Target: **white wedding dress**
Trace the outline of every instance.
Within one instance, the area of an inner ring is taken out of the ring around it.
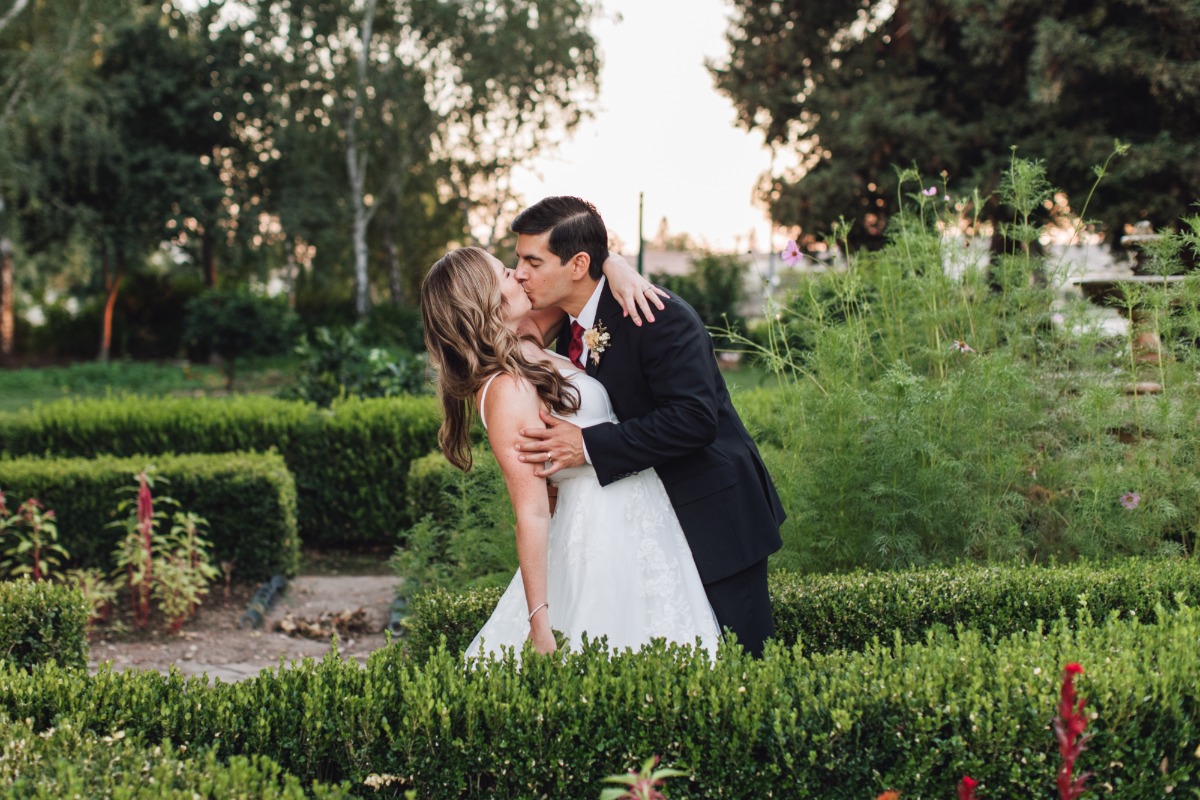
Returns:
[[[720,630],[703,588],[688,545],[665,490],[653,468],[601,487],[591,465],[560,470],[549,479],[558,486],[557,506],[549,528],[548,555],[548,608],[551,627],[565,635],[569,648],[578,650],[584,633],[590,641],[605,637],[611,650],[638,649],[655,638],[693,645],[697,642],[715,658]],[[529,634],[528,609],[519,569],[490,617],[467,649],[467,658],[500,653],[502,648],[521,649]],[[616,421],[608,395],[600,382],[575,368],[566,358],[550,353],[561,364],[560,371],[579,390],[581,403],[575,415],[560,417],[582,427]]]

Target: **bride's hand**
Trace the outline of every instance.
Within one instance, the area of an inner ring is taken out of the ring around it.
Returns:
[[[667,293],[652,284],[636,271],[621,255],[610,252],[603,266],[603,271],[610,285],[615,298],[621,306],[626,316],[631,317],[635,325],[642,325],[639,309],[652,324],[655,320],[651,306],[663,311],[664,305],[661,298],[670,297]]]
[[[548,625],[531,628],[528,638],[533,644],[536,652],[543,654],[553,654],[556,650],[557,644],[553,632]]]

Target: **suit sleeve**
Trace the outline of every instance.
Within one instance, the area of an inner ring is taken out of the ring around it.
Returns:
[[[584,442],[601,484],[605,485],[625,476],[695,452],[713,443],[717,434],[720,373],[709,366],[713,359],[711,339],[699,318],[689,306],[673,299],[653,323],[642,327],[624,326],[624,330],[636,338],[628,369],[640,370],[651,395],[651,412],[614,424],[600,424],[584,430]]]

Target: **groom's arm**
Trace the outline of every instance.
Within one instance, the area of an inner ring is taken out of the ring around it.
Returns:
[[[587,451],[601,484],[605,485],[624,476],[694,453],[713,443],[716,437],[722,378],[714,366],[711,339],[702,322],[691,307],[673,298],[654,325],[628,334],[638,336],[636,358],[626,369],[639,370],[651,396],[651,411],[615,424],[601,424],[585,429],[582,434]]]

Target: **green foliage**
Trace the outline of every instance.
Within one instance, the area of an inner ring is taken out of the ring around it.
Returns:
[[[819,239],[833,232],[832,220],[851,220],[850,241],[879,246],[903,201],[895,165],[914,165],[943,196],[947,187],[957,200],[978,187],[988,193],[1008,170],[1008,147],[1045,161],[1049,183],[1063,188],[1077,214],[1089,197],[1114,249],[1125,225],[1147,218],[1158,228],[1173,226],[1195,200],[1200,177],[1200,83],[1194,79],[1194,42],[1200,29],[1200,8],[1193,3],[1173,4],[1169,11],[1117,0],[1094,3],[947,3],[940,0],[846,3],[835,0],[736,0],[728,26],[729,59],[711,66],[719,90],[733,100],[741,126],[761,132],[769,143],[794,156],[762,183],[773,218]],[[1103,163],[1114,139],[1132,145],[1093,196],[1094,165]],[[997,203],[975,204],[965,213],[996,222],[1009,220]]]
[[[692,272],[682,275],[655,274],[650,276],[650,280],[677,294],[692,306],[706,325],[718,329],[742,330],[746,325],[740,308],[745,300],[745,270],[740,256],[703,253],[692,259]],[[715,336],[717,347],[725,347],[729,340],[718,332]]]
[[[1044,199],[1045,181],[1040,165],[1013,159],[1005,195],[1014,205],[1009,250],[984,265],[970,239],[944,236],[945,212],[918,191],[906,213],[892,222],[888,244],[876,252],[860,252],[843,267],[805,276],[755,338],[734,336],[743,351],[773,371],[778,389],[734,395],[780,489],[788,514],[779,566],[806,571],[885,568],[968,559],[983,561],[1193,553],[1200,518],[1199,439],[1193,422],[1200,409],[1193,382],[1200,362],[1197,340],[1200,281],[1190,275],[1170,288],[1150,286],[1123,294],[1121,302],[1139,321],[1124,343],[1110,341],[1082,300],[1059,299],[1053,286],[1064,281],[1060,265],[1027,251],[1026,215]],[[1155,250],[1156,271],[1180,272],[1195,249],[1200,220],[1184,220],[1185,232],[1165,235]],[[1165,345],[1161,357],[1148,360],[1140,337],[1152,331]],[[1150,380],[1163,387],[1153,398],[1129,392],[1128,386]],[[1136,493],[1138,503],[1120,502]]]
[[[231,453],[154,456],[154,463],[159,475],[169,480],[173,495],[182,505],[209,520],[214,557],[222,561],[234,561],[238,575],[246,579],[258,579],[278,573],[293,575],[298,567],[299,537],[297,532],[295,483],[278,453]],[[123,533],[108,524],[115,516],[120,489],[149,462],[147,456],[128,457],[101,456],[93,459],[24,457],[0,461],[0,482],[14,494],[39,497],[56,511],[62,544],[76,564],[109,570],[113,568],[112,553]]]
[[[226,396],[226,380],[216,367],[186,363],[165,363],[122,360],[106,362],[92,361],[74,363],[60,367],[52,366],[10,369],[0,372],[0,412],[12,412],[55,400],[134,395],[143,396],[181,395],[196,396]],[[286,372],[289,379],[293,370],[290,362],[279,363],[272,360],[253,360],[254,380],[265,385],[278,384],[278,372]],[[250,378],[243,361],[240,387],[245,391]]]
[[[110,800],[194,800],[199,797],[220,798],[260,798],[264,800],[304,800],[309,797],[332,800],[350,797],[349,786],[314,784],[308,794],[299,781],[268,758],[258,756],[219,758],[219,749],[182,744],[175,746],[168,740],[152,747],[136,736],[127,736],[122,729],[103,734],[90,731],[66,718],[48,730],[36,730],[26,721],[0,714],[0,723],[8,733],[0,751],[0,798],[15,800],[57,800],[68,796]]]
[[[863,650],[874,641],[920,643],[931,629],[968,628],[990,638],[1039,629],[1043,622],[1088,611],[1098,618],[1113,615],[1151,619],[1157,606],[1173,607],[1177,597],[1200,598],[1200,566],[1190,559],[1125,559],[1115,565],[1085,562],[1063,567],[957,565],[952,567],[886,572],[812,575],[776,569],[779,560],[773,558],[769,584],[778,641],[788,646],[801,643],[808,655]],[[435,590],[416,596],[404,621],[412,657],[422,660],[443,641],[450,652],[463,652],[484,624],[501,596],[500,588],[471,591]]]
[[[209,584],[220,574],[211,558],[211,545],[203,529],[208,527],[208,521],[194,512],[183,510],[177,500],[160,492],[168,480],[158,475],[152,465],[133,476],[134,485],[118,490],[134,494],[134,499],[120,501],[116,514],[125,513],[125,519],[112,522],[109,526],[126,531],[113,551],[114,577],[123,581],[130,594],[136,626],[145,627],[149,622],[151,597],[156,601],[172,632],[178,632],[184,621],[193,614],[208,591]],[[170,523],[169,531],[162,530]]]
[[[412,657],[419,662],[424,660],[442,644],[451,653],[463,653],[491,614],[504,591],[502,587],[494,587],[465,591],[455,591],[443,587],[430,589],[415,595],[408,606],[408,613],[403,621],[406,645]]]
[[[336,400],[346,397],[392,397],[422,393],[427,390],[426,362],[423,357],[402,354],[379,347],[365,347],[354,329],[333,330],[321,326],[313,332],[311,339],[303,341],[294,351],[303,360],[296,383],[280,393],[285,398],[311,402],[322,408],[327,408]]]
[[[268,298],[242,290],[227,291],[213,289],[190,300],[186,305],[186,324],[185,339],[192,357],[202,358],[211,352],[224,360],[229,389],[233,386],[237,358],[258,355],[273,355],[285,352],[294,342],[297,320],[282,298]]]
[[[86,628],[90,609],[77,589],[61,584],[16,580],[0,582],[0,665],[11,665],[17,669],[32,669],[53,660],[67,667],[82,668],[87,662]]]
[[[412,789],[436,797],[595,797],[600,780],[648,752],[691,774],[693,780],[672,785],[672,796],[700,798],[789,796],[806,797],[869,797],[891,786],[920,797],[948,797],[963,773],[1004,796],[1042,796],[1052,784],[1058,760],[1047,722],[1053,716],[1062,664],[1078,661],[1086,671],[1077,684],[1095,716],[1088,728],[1099,732],[1077,765],[1132,796],[1188,795],[1200,785],[1200,767],[1194,755],[1200,706],[1194,660],[1200,613],[1183,606],[1151,620],[1124,619],[1057,621],[1040,630],[990,639],[971,631],[933,631],[918,644],[872,643],[863,652],[818,654],[773,645],[761,661],[726,651],[714,663],[681,647],[657,644],[640,653],[612,657],[600,647],[547,659],[528,651],[518,658],[466,666],[458,653],[438,651],[420,665],[407,660],[397,646],[376,652],[364,667],[336,657],[280,668],[231,686],[156,674],[102,670],[93,676],[49,666],[31,674],[0,668],[0,711],[25,720],[38,733],[67,721],[80,732],[195,744],[220,743],[222,756],[254,754],[270,758],[302,782],[347,780],[361,786],[370,775],[403,776],[392,792]]]
[[[391,540],[409,521],[403,495],[409,463],[435,446],[439,420],[436,402],[431,398],[348,399],[323,412],[307,404],[247,395],[235,398],[120,398],[58,402],[11,414],[0,414],[0,451],[11,456],[32,454],[83,458],[97,453],[157,459],[159,453],[210,453],[278,449],[295,477],[302,537],[307,544],[328,544]],[[189,504],[211,521],[215,532],[219,526],[211,512]]]
[[[1023,631],[1032,631],[1061,616],[1072,618],[1086,611],[1098,619],[1114,615],[1124,618],[1153,619],[1157,607],[1174,607],[1180,598],[1200,598],[1200,567],[1194,560],[1129,558],[1114,562],[1082,562],[1061,567],[956,565],[949,567],[874,573],[858,572],[817,576],[775,571],[769,580],[779,639],[787,644],[802,643],[808,653],[832,653],[838,650],[862,650],[875,640],[920,643],[932,628],[970,628],[992,639]]]
[[[487,446],[479,446],[473,451],[473,468],[465,474],[449,464],[439,451],[414,461],[409,471],[407,495],[411,516],[419,521],[405,533],[404,544],[397,548],[391,563],[404,582],[398,593],[406,601],[423,592],[433,589],[508,585],[516,568],[515,519],[500,469]]]
[[[11,577],[27,576],[36,582],[50,578],[58,571],[68,554],[58,542],[57,526],[53,510],[46,510],[36,498],[30,497],[13,512],[8,508],[4,494],[0,491],[0,555],[6,558],[0,562],[0,576]]]

